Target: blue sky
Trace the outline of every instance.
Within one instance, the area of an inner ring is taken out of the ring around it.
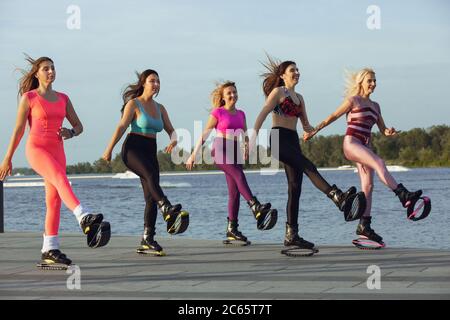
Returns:
[[[227,79],[236,81],[239,94],[238,106],[246,112],[249,128],[253,124],[264,102],[259,74],[265,71],[259,62],[265,59],[265,51],[279,59],[296,61],[301,71],[301,82],[297,88],[304,96],[309,119],[313,125],[321,121],[339,105],[342,99],[344,69],[356,70],[366,66],[374,68],[377,74],[378,86],[372,98],[380,103],[386,124],[401,130],[450,123],[450,107],[447,96],[447,80],[450,73],[450,3],[444,0],[420,1],[377,1],[353,0],[331,1],[207,1],[49,1],[18,1],[0,2],[0,129],[0,157],[4,156],[14,125],[17,106],[17,81],[20,75],[13,69],[26,66],[22,53],[26,52],[33,57],[49,56],[54,59],[58,75],[53,89],[68,93],[85,128],[83,135],[66,143],[67,163],[94,161],[101,156],[120,117],[121,92],[125,85],[135,80],[134,72],[152,68],[159,72],[162,86],[158,101],[168,109],[174,127],[194,131],[194,121],[207,121],[210,94],[216,80]],[[79,6],[81,15],[81,29],[69,30],[65,24],[70,16],[66,11],[70,5]],[[380,8],[380,30],[368,30],[366,23],[370,15],[366,11],[371,4]],[[323,131],[324,135],[345,133],[345,122],[343,118]],[[13,160],[14,167],[27,166],[23,140]],[[163,148],[168,140],[164,133],[158,137],[159,149]],[[271,122],[268,118],[263,128],[270,128]],[[121,141],[113,152],[120,152]]]

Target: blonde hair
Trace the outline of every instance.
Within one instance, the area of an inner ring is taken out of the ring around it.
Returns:
[[[375,73],[373,69],[369,68],[365,68],[357,72],[351,72],[347,70],[345,70],[346,76],[346,83],[345,90],[344,95],[345,93],[345,98],[351,97],[352,96],[361,95],[362,91],[362,83],[365,77],[369,74],[375,75]]]
[[[223,92],[225,88],[232,86],[236,88],[235,82],[229,81],[225,81],[223,82],[216,82],[216,88],[210,93],[211,101],[212,109],[213,109],[224,106],[225,105],[225,101],[223,99]]]

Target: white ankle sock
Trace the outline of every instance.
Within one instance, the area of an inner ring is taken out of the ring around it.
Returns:
[[[59,239],[58,235],[48,236],[47,237],[44,233],[43,238],[44,238],[43,242],[43,246],[41,250],[42,253],[46,252],[50,250],[54,250],[59,249]]]
[[[74,214],[79,224],[81,223],[82,218],[88,214],[89,214],[89,210],[81,205],[80,203],[73,211]]]

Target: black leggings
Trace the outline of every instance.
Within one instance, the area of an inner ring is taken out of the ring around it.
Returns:
[[[272,152],[272,156],[283,163],[288,182],[287,222],[291,225],[297,225],[299,208],[299,201],[301,192],[303,173],[307,175],[316,188],[326,194],[331,190],[331,186],[321,175],[314,164],[301,153],[300,143],[297,132],[293,130],[281,127],[273,127],[271,131],[270,140],[270,144]],[[279,154],[274,153],[274,145],[276,142],[279,147]],[[278,140],[276,138],[278,132]]]
[[[157,158],[157,148],[156,139],[133,134],[129,134],[123,144],[121,154],[123,162],[129,169],[140,177],[141,183],[143,188],[144,196],[146,204],[144,214],[144,227],[154,228],[155,226],[157,215],[157,202],[163,198],[164,194],[159,184],[160,179],[159,168],[159,164]]]

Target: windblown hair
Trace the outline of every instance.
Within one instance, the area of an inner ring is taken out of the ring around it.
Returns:
[[[223,99],[223,92],[225,88],[232,86],[236,88],[235,82],[229,81],[226,81],[222,82],[216,82],[216,88],[210,93],[212,109],[224,106],[225,105],[225,101]]]
[[[25,59],[31,66],[30,70],[18,69],[22,74],[19,84],[18,97],[22,96],[26,92],[33,90],[39,87],[39,82],[35,75],[39,70],[41,63],[48,61],[53,62],[53,60],[48,57],[41,57],[35,60],[29,56],[30,55],[25,54]]]
[[[123,113],[125,107],[128,102],[133,99],[140,96],[143,93],[144,89],[144,84],[148,76],[152,75],[153,74],[157,75],[159,77],[158,73],[154,70],[150,69],[147,69],[141,73],[135,72],[138,79],[136,83],[128,85],[125,89],[122,95],[123,101],[123,105],[121,111]]]
[[[266,97],[270,94],[273,89],[285,85],[284,81],[281,77],[285,72],[289,65],[296,64],[292,61],[286,61],[282,62],[266,54],[268,60],[266,63],[262,62],[263,66],[267,69],[267,72],[260,75],[264,78],[263,85],[263,91]]]
[[[375,75],[375,73],[373,69],[369,68],[365,68],[357,72],[351,72],[346,70],[346,78],[345,93],[345,98],[362,94],[362,83],[365,77],[370,74]]]

